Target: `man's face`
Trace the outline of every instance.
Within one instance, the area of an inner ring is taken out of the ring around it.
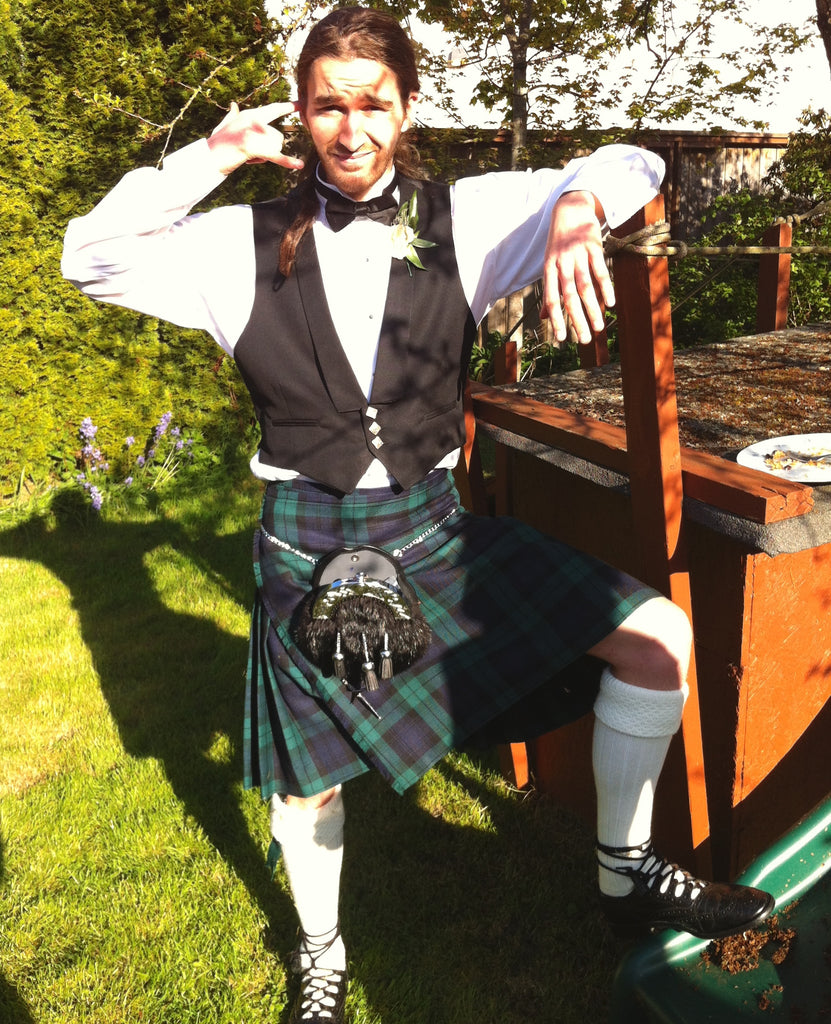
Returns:
[[[312,66],[308,80],[305,106],[300,111],[301,120],[310,133],[327,181],[355,200],[363,199],[391,165],[400,134],[410,128],[412,108],[418,97],[414,92],[403,106],[395,74],[381,63],[364,59],[342,60],[319,58]]]

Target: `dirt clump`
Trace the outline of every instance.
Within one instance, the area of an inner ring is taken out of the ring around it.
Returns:
[[[709,944],[701,955],[705,961],[731,974],[751,971],[758,967],[763,954],[775,965],[780,965],[787,959],[796,938],[795,930],[780,927],[778,917],[770,918],[765,929],[758,929],[716,940]]]

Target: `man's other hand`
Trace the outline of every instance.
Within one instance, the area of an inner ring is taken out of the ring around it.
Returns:
[[[567,337],[565,314],[569,317],[580,343],[590,343],[593,331],[600,332],[604,325],[604,315],[598,297],[598,291],[606,307],[613,306],[615,301],[613,286],[604,258],[601,227],[603,212],[592,193],[579,191],[566,193],[559,198],[552,213],[544,263],[542,316],[549,318],[558,341],[565,341]]]

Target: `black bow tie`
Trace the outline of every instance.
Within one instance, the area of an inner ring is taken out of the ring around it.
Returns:
[[[339,231],[357,218],[366,218],[390,225],[394,222],[398,208],[398,204],[393,194],[399,183],[397,174],[386,188],[381,195],[366,201],[354,201],[323,184],[319,179],[315,179],[315,189],[325,201],[326,218],[333,231]]]

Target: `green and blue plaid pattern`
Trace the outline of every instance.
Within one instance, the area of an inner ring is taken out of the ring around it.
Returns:
[[[336,678],[323,676],[297,649],[292,639],[292,616],[310,586],[314,564],[271,543],[259,529],[254,539],[254,561],[258,590],[252,621],[246,704],[245,781],[267,798],[274,792],[308,797],[370,769],[378,770],[398,792],[404,791],[449,751],[527,701],[546,716],[538,731],[578,716],[592,707],[595,689],[582,673],[581,692],[550,681],[621,623],[628,613],[656,593],[632,578],[513,519],[477,517],[460,510],[439,529],[405,551],[400,559],[434,636],[429,651],[416,663],[364,697],[381,717],[377,717]],[[389,551],[402,548],[451,512],[460,503],[449,473],[436,472],[408,492],[360,491],[340,497],[302,481],[268,485],[260,519],[267,533],[316,558],[339,546],[375,545]]]

